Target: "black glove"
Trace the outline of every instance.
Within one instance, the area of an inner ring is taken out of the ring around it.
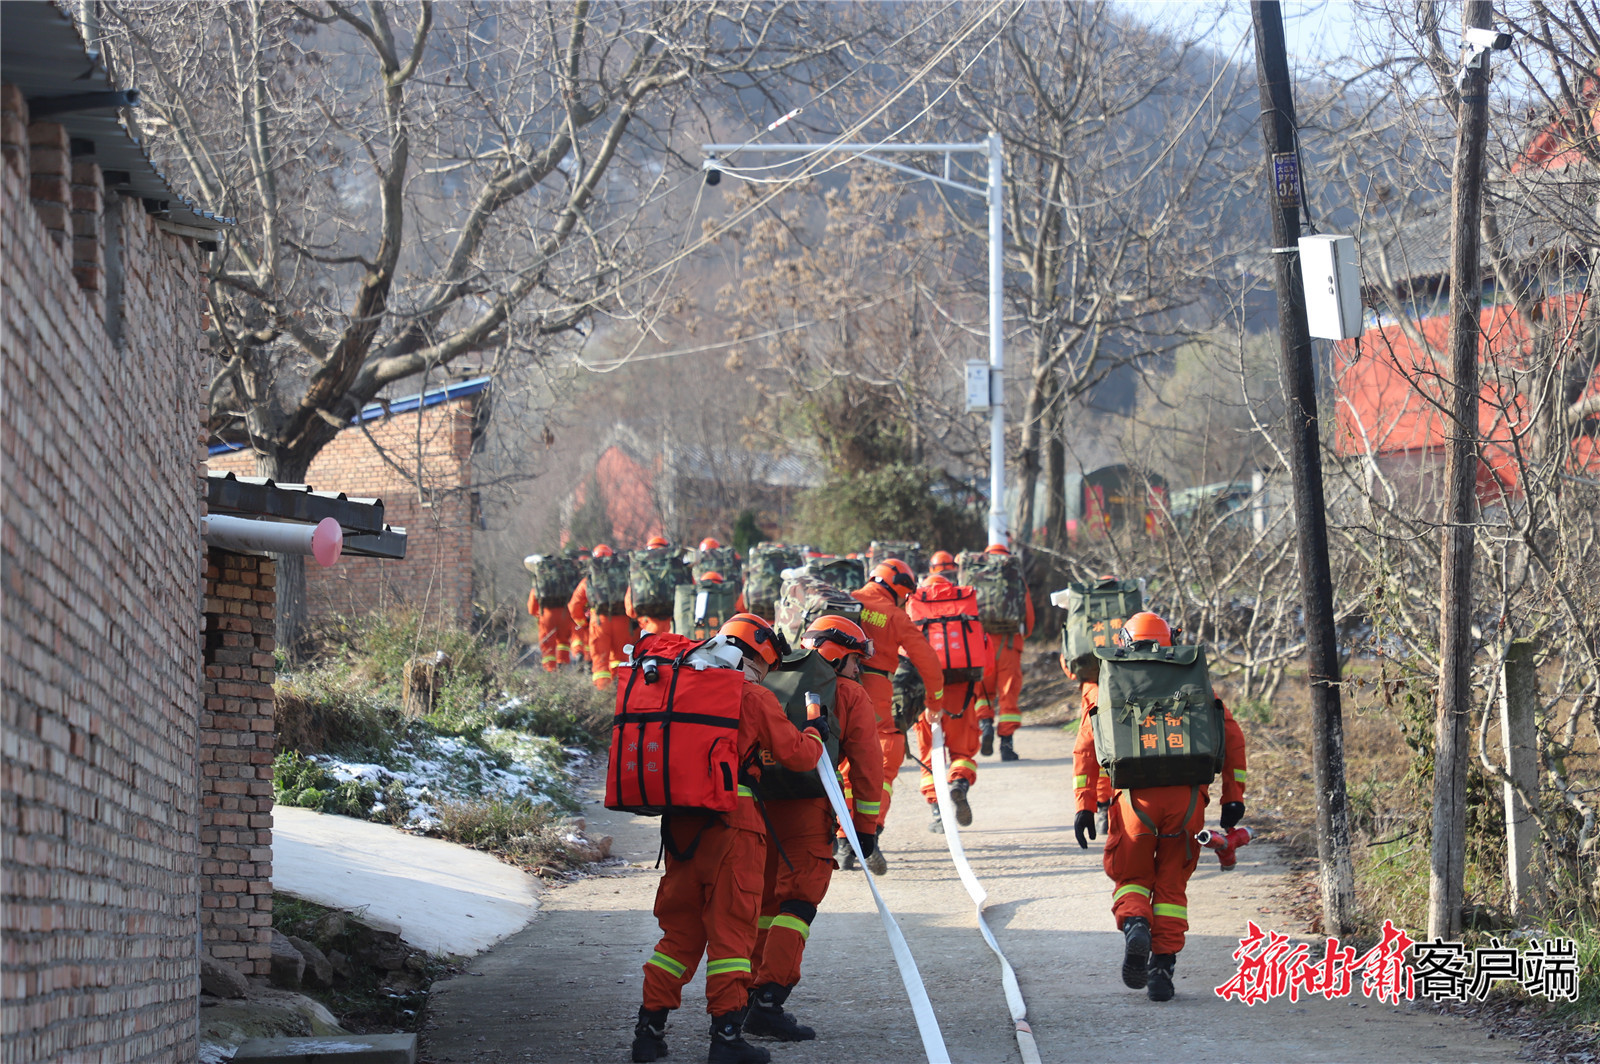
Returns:
[[[817,733],[821,741],[826,745],[829,735],[829,730],[828,721],[826,715],[820,715],[817,717],[808,719],[806,725],[806,729],[814,729]]]
[[[1220,823],[1223,831],[1230,831],[1242,820],[1245,810],[1245,804],[1241,801],[1223,803],[1220,808]]]
[[[1097,837],[1097,833],[1094,821],[1095,813],[1091,810],[1079,810],[1075,816],[1074,829],[1077,841],[1081,848],[1088,849],[1088,839],[1093,839]],[[1084,836],[1087,831],[1087,840]]]
[[[858,832],[858,837],[863,858],[869,858],[877,851],[877,838],[876,833],[864,833]]]

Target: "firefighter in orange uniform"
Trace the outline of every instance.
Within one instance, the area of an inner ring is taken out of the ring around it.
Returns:
[[[624,658],[624,648],[633,641],[633,623],[625,614],[604,614],[591,599],[587,574],[579,584],[568,604],[569,612],[574,619],[582,616],[587,618],[588,646],[592,678],[595,687],[602,690],[611,687],[613,671]],[[610,559],[615,553],[606,543],[596,545],[591,553],[594,558]]]
[[[760,929],[754,956],[754,974],[746,1032],[792,1042],[815,1038],[814,1029],[800,1024],[782,1008],[800,977],[802,956],[818,907],[826,894],[834,867],[832,844],[836,821],[827,797],[766,801],[765,806],[770,825]],[[838,676],[831,730],[838,735],[841,760],[847,759],[851,793],[873,797],[881,792],[881,767],[876,715],[870,698],[859,682],[861,662],[873,647],[860,626],[839,616],[818,617],[801,637],[801,646],[816,651],[833,666]],[[855,798],[852,818],[866,855],[875,849],[879,802]]]
[[[573,662],[581,664],[589,653],[590,633],[590,615],[586,604],[577,609],[573,609],[573,602],[579,589],[575,589],[573,598],[569,598],[568,611],[572,621],[571,658]],[[587,562],[592,556],[592,552],[587,549],[581,549],[576,557],[581,568],[587,568]],[[579,581],[579,588],[583,586],[585,578]]]
[[[625,614],[636,622],[642,634],[667,634],[672,632],[673,618],[669,616],[663,617],[656,617],[638,614],[634,608],[632,590],[630,586],[625,599]],[[657,535],[650,537],[646,544],[646,549],[666,548],[671,545],[665,537]]]
[[[548,672],[553,672],[561,665],[570,663],[573,632],[573,623],[567,602],[540,603],[537,586],[530,589],[527,607],[529,615],[538,617],[538,634],[543,668]]]
[[[947,667],[981,669],[981,677],[958,681],[946,675],[945,706],[940,722],[950,762],[948,781],[958,825],[969,826],[973,818],[967,792],[976,781],[979,738],[978,710],[991,704],[987,693],[994,680],[994,648],[977,619],[976,595],[969,589],[958,589],[942,569],[931,573],[906,603],[906,612]],[[934,777],[931,773],[932,723],[930,710],[919,716],[914,727],[918,745],[918,760],[923,766],[920,790],[932,809],[931,832],[944,833]],[[962,620],[940,625],[934,618],[951,615],[951,609],[958,609]]]
[[[1089,710],[1096,705],[1098,694],[1098,683],[1083,679],[1080,684],[1081,692],[1081,703],[1079,725],[1074,748],[1074,766],[1095,761],[1095,751]],[[1095,789],[1095,827],[1102,835],[1108,831],[1109,806],[1114,795],[1108,775],[1099,772]],[[1087,776],[1075,768],[1075,789],[1087,786]],[[1076,679],[1063,658],[1061,663],[1063,672],[1070,678]]]
[[[673,815],[662,822],[667,861],[653,908],[663,933],[644,969],[643,1001],[634,1030],[631,1060],[644,1064],[666,1055],[665,1026],[669,1011],[680,1007],[683,988],[705,955],[707,1010],[712,1015],[709,1064],[767,1064],[771,1054],[743,1039],[761,899],[766,828],[749,783],[740,782],[738,807],[726,816]],[[764,750],[783,766],[800,772],[817,767],[823,747],[825,721],[801,732],[793,726],[772,693],[758,683],[786,651],[780,635],[762,618],[740,613],[723,625],[716,638],[736,647],[743,656],[746,675],[736,742],[743,763],[758,780],[760,753]]]
[[[1024,589],[1025,614],[1020,632],[996,636],[996,680],[998,691],[998,721],[994,705],[984,706],[979,712],[981,732],[980,749],[985,756],[992,754],[995,733],[1000,736],[1000,754],[1002,762],[1020,760],[1014,749],[1014,734],[1020,726],[1019,698],[1022,685],[1022,669],[1021,664],[1023,643],[1036,625],[1036,615],[1030,592]],[[984,553],[1009,555],[1009,550],[1003,544],[990,544]]]
[[[1122,979],[1132,989],[1146,988],[1150,1001],[1168,1001],[1174,996],[1173,972],[1188,929],[1186,887],[1203,849],[1193,837],[1204,827],[1209,787],[1161,786],[1116,792],[1111,804],[1103,865],[1114,884],[1112,909],[1125,940]],[[1224,830],[1231,830],[1245,814],[1246,753],[1242,730],[1224,704],[1224,756],[1220,821]],[[1075,834],[1081,848],[1097,833],[1094,822],[1100,769],[1091,738],[1086,754],[1081,739],[1075,746],[1074,765],[1076,797]],[[1172,630],[1160,616],[1147,611],[1131,616],[1116,637],[1119,647],[1146,642],[1171,647]],[[1085,700],[1098,697],[1098,685],[1085,683]]]
[[[909,566],[902,560],[890,558],[873,567],[867,584],[851,594],[862,605],[861,626],[874,644],[874,651],[863,663],[862,685],[873,701],[882,753],[883,789],[877,828],[880,836],[892,800],[893,784],[905,755],[906,738],[894,722],[892,679],[902,648],[924,682],[928,708],[937,712],[944,708],[943,667],[923,636],[905,613],[902,605],[916,588],[916,579]],[[877,875],[884,875],[887,869],[880,838],[867,867]]]

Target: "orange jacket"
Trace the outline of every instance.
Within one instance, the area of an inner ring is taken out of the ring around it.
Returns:
[[[883,770],[876,715],[870,696],[858,682],[840,678],[836,686],[835,726],[840,729],[840,756],[848,762],[847,773],[850,791],[854,799],[853,817],[858,833],[864,834],[876,832],[881,803],[878,799],[882,792]]]
[[[741,715],[736,741],[742,764],[750,764],[750,772],[759,776],[760,750],[765,750],[781,765],[795,771],[806,771],[817,767],[823,748],[816,732],[796,729],[771,691],[747,678],[741,693]],[[725,818],[729,826],[766,835],[765,822],[752,797],[740,797],[734,812]]]
[[[1101,787],[1101,773],[1093,741],[1092,729],[1087,723],[1089,709],[1097,704],[1098,684],[1085,681],[1082,686],[1084,714],[1074,749],[1075,808],[1079,811],[1094,810]],[[1242,730],[1224,702],[1223,706],[1225,742],[1221,801],[1225,803],[1243,800],[1246,787],[1246,745]],[[1202,799],[1208,799],[1208,788],[1202,787]]]
[[[874,655],[863,662],[864,666],[891,676],[897,667],[899,654],[903,650],[923,680],[929,705],[942,710],[944,706],[943,667],[921,632],[897,603],[893,591],[878,582],[870,582],[865,586],[851,593],[856,600],[862,603],[861,624],[866,633],[874,642]]]

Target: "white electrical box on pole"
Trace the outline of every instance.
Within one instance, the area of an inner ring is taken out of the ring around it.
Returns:
[[[998,133],[991,132],[984,141],[945,143],[858,143],[702,144],[707,184],[717,185],[724,171],[724,159],[738,152],[820,155],[831,152],[851,152],[861,159],[985,198],[988,207],[989,265],[989,360],[968,362],[966,368],[967,411],[989,409],[991,442],[988,530],[989,543],[1009,544],[1008,519],[1005,507],[1005,424],[1003,311],[1003,266],[1004,244],[1003,217],[1003,141]],[[982,188],[879,157],[876,153],[943,154],[947,172],[951,152],[971,152],[988,156],[988,185]],[[980,384],[976,366],[984,370]],[[731,165],[726,171],[737,176]]]

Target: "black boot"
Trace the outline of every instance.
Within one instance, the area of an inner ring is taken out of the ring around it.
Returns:
[[[957,780],[950,783],[951,798],[955,808],[956,821],[959,825],[964,827],[972,825],[973,815],[968,799],[969,784],[964,780]]]
[[[1150,957],[1148,969],[1148,980],[1147,993],[1150,1000],[1160,1002],[1171,1000],[1174,995],[1174,975],[1176,954],[1155,954]]]
[[[836,837],[834,845],[834,858],[841,870],[849,870],[855,867],[856,860],[854,851],[846,837]]]
[[[1125,985],[1133,989],[1145,988],[1147,981],[1147,967],[1150,956],[1151,942],[1149,921],[1142,917],[1129,917],[1124,922],[1125,954],[1122,967],[1122,978]]]
[[[888,870],[882,842],[882,830],[880,829],[876,835],[877,844],[873,854],[867,858],[866,865],[874,876],[884,876]]]
[[[980,720],[980,753],[984,756],[990,756],[994,754],[995,725],[992,719]]]
[[[785,1042],[811,1040],[817,1036],[813,1028],[798,1023],[791,1014],[784,1011],[783,1006],[792,989],[772,981],[751,989],[750,1005],[744,1027],[746,1033],[753,1036],[773,1038]]]
[[[766,1049],[750,1045],[741,1035],[748,1008],[712,1017],[708,1064],[769,1064],[771,1057]]]
[[[929,804],[932,820],[929,826],[929,832],[937,834],[944,834],[945,830],[942,819],[940,810],[936,801]]]
[[[664,1031],[669,1009],[649,1010],[641,1007],[638,1014],[632,1046],[632,1060],[637,1064],[648,1064],[668,1055],[668,1049],[664,1036]]]
[[[1020,756],[1015,752],[1013,742],[1013,736],[1008,735],[1000,736],[1000,756],[1002,761],[1015,761],[1020,760]]]

